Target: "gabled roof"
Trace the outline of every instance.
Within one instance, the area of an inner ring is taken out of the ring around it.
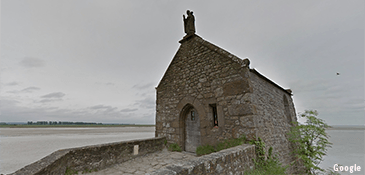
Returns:
[[[194,38],[196,42],[197,41],[198,42],[209,49],[223,56],[230,58],[235,62],[240,64],[243,68],[244,67],[246,66],[242,59],[241,59],[225,50],[203,39],[199,36],[196,34],[192,34],[194,35],[186,36],[181,40],[178,42],[182,44],[186,41]]]
[[[282,90],[290,95],[292,95],[291,90],[289,89],[285,89],[280,86],[266,77],[261,74],[256,70],[254,69],[250,69],[250,72],[254,73],[271,84]]]
[[[219,47],[203,39],[199,36],[195,34],[191,34],[193,35],[187,35],[181,40],[178,42],[182,45],[186,42],[193,40],[204,46],[210,50],[215,52],[223,56],[224,57],[230,58],[233,61],[239,64],[242,68],[247,67],[249,68],[249,60],[247,59],[243,60],[238,57]],[[257,75],[268,82],[269,83],[282,90],[290,95],[292,95],[290,89],[287,90],[283,88],[264,76],[254,69],[249,69],[250,71],[251,72]],[[157,87],[159,86],[168,69],[169,69],[172,62],[171,62],[169,66],[164,75],[160,81]],[[175,58],[176,54],[174,57]]]

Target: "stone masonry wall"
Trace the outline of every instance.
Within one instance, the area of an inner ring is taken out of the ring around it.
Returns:
[[[242,60],[195,35],[191,38],[183,42],[175,56],[157,88],[156,107],[156,136],[165,136],[169,142],[177,143],[184,149],[184,119],[181,113],[184,107],[188,104],[196,108],[200,118],[201,134],[201,144],[204,145],[208,144],[213,145],[222,140],[238,136],[243,133],[252,137],[254,136],[254,125],[253,118],[254,110],[250,104],[250,94],[252,91],[248,75],[249,68],[243,66]],[[211,104],[216,104],[217,108],[218,120],[219,126],[214,128]]]
[[[65,174],[66,168],[78,171],[89,170],[98,170],[103,169],[114,164],[121,163],[139,156],[142,156],[146,154],[162,150],[164,146],[165,137],[159,137],[148,139],[127,141],[105,144],[68,149],[56,151],[48,156],[13,173],[10,175],[56,175]],[[134,151],[135,149],[135,145],[138,145],[138,153]]]
[[[285,90],[253,69],[249,69],[249,60],[242,60],[222,49],[204,40],[195,34],[190,38],[180,41],[181,45],[156,89],[156,136],[166,136],[169,143],[178,143],[184,150],[185,138],[185,127],[183,111],[187,105],[195,107],[200,118],[200,140],[201,145],[214,145],[220,141],[231,138],[236,138],[244,134],[250,139],[257,137],[261,137],[266,144],[268,150],[271,145],[274,150],[274,154],[278,154],[280,160],[284,165],[288,165],[295,158],[291,154],[292,146],[288,139],[287,133],[292,125],[292,122],[297,120],[293,103],[291,96],[291,92]],[[212,104],[216,105],[218,120],[218,127],[214,127],[213,122],[213,117]]]
[[[231,148],[207,155],[199,157],[181,164],[174,165],[163,168],[152,173],[150,175],[202,175],[217,175],[215,174],[224,175],[229,175],[233,174],[238,175],[243,175],[245,171],[249,170],[254,168],[253,158],[255,158],[255,146],[246,144]]]
[[[250,76],[253,88],[254,89],[253,94],[255,98],[251,99],[252,104],[254,104],[256,108],[257,114],[255,117],[255,121],[257,128],[257,137],[261,137],[266,144],[266,148],[273,147],[273,153],[278,155],[280,157],[280,161],[285,165],[291,164],[289,163],[294,160],[292,154],[291,155],[292,147],[291,143],[288,139],[287,133],[289,132],[292,125],[291,121],[297,121],[294,107],[292,99],[290,94],[284,90],[276,87],[274,84],[270,83],[261,76],[255,71],[249,71],[251,72]],[[284,98],[286,98],[288,103],[287,108],[285,110]],[[289,122],[288,117],[292,118]]]

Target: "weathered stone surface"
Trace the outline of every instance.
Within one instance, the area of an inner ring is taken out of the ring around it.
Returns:
[[[242,116],[245,115],[249,115],[254,114],[253,111],[252,106],[249,104],[235,104],[228,106],[229,115],[234,116],[238,115]]]
[[[248,80],[240,79],[241,80],[237,80],[230,82],[228,82],[223,85],[223,95],[226,96],[237,95],[241,95],[246,93],[249,92],[250,88],[250,86]]]
[[[242,75],[248,75],[248,65],[245,66],[242,60],[195,35],[190,38],[184,40],[161,81],[156,89],[157,98],[156,99],[156,136],[166,136],[168,141],[178,143],[185,151],[186,137],[186,125],[183,121],[187,118],[183,113],[184,108],[189,105],[193,106],[197,111],[200,118],[200,134],[201,132],[200,144],[216,144],[217,141],[229,138],[228,134],[222,138],[223,133],[229,132],[230,128],[224,127],[230,122],[225,120],[229,117],[224,113],[232,103],[241,104],[244,93],[249,93],[251,89],[248,77],[242,77]],[[218,127],[214,127],[212,107],[213,103],[216,108]],[[170,132],[163,123],[175,123],[173,127],[175,127],[179,124],[174,133]],[[232,98],[226,98],[228,94]],[[235,102],[230,101],[235,98]],[[243,74],[241,70],[245,70]]]
[[[93,170],[95,169],[100,170],[115,164],[124,162],[128,160],[161,150],[163,149],[165,137],[154,138],[141,140],[136,140],[120,142],[90,146],[61,150],[57,151],[42,159],[19,170],[10,175],[43,175],[47,174],[52,175],[56,175],[65,174],[66,168],[78,171],[89,170]],[[136,155],[133,154],[134,145],[139,145],[139,153]],[[132,173],[138,170],[131,169],[127,172]]]
[[[290,93],[279,86],[253,69],[248,68],[250,61],[247,59],[243,60],[214,45],[195,34],[181,40],[180,47],[156,89],[156,136],[166,136],[169,143],[178,143],[185,151],[186,137],[186,127],[185,120],[187,116],[184,114],[185,106],[191,106],[196,108],[200,118],[200,129],[200,138],[196,138],[202,146],[207,144],[214,145],[221,140],[238,137],[244,133],[248,138],[261,137],[268,146],[274,147],[274,153],[281,153],[280,161],[287,166],[294,158],[290,153],[292,148],[290,143],[286,137],[286,133],[290,130],[290,121],[296,121],[294,105]],[[215,123],[212,106],[216,106],[216,111],[218,122],[218,126],[214,126]],[[170,132],[170,129],[162,123],[175,123],[172,127],[177,127],[174,132]]]
[[[149,175],[163,175],[167,174],[184,175],[202,175],[200,174],[210,175],[223,174],[221,175],[230,174],[244,174],[244,172],[253,168],[254,164],[253,160],[255,157],[255,147],[252,145],[243,145],[231,148],[207,155],[191,159],[184,162],[181,162],[177,165],[170,165],[163,168],[153,172]]]

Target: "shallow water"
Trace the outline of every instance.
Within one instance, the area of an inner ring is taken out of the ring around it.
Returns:
[[[61,149],[106,143],[147,138],[152,138],[154,135],[155,127],[107,127],[103,128],[99,127],[93,128],[86,127],[88,128],[0,128],[0,173],[11,173],[48,155],[57,150]]]
[[[352,166],[356,165],[361,167],[361,171],[352,173],[348,172],[343,172],[340,174],[365,174],[365,159],[364,161],[365,153],[365,147],[364,130],[327,130],[327,133],[331,136],[329,141],[333,143],[332,148],[328,149],[327,156],[324,157],[324,161],[320,165],[320,167],[327,169],[329,168],[333,170],[335,164],[339,164],[345,166]]]

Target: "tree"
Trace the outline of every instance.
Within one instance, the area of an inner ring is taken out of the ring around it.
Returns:
[[[299,124],[298,122],[291,128],[291,132],[289,134],[289,140],[295,143],[295,147],[294,152],[298,159],[301,159],[306,169],[305,173],[310,174],[315,174],[318,172],[324,172],[324,169],[320,168],[319,165],[322,160],[324,155],[326,155],[327,151],[331,144],[328,140],[330,136],[326,133],[326,129],[331,127],[326,124],[324,120],[317,118],[318,114],[317,110],[311,111],[312,110],[307,110],[299,116],[306,119],[305,124]]]

